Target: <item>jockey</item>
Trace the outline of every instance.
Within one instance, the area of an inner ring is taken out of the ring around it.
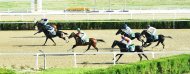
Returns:
[[[41,19],[40,21],[51,34],[49,35],[56,35],[55,29],[51,26],[46,24],[48,23],[48,19],[44,18],[45,19]]]
[[[129,36],[130,38],[130,36],[132,32],[131,28],[126,24],[125,24],[122,29],[122,31],[126,33],[128,38]]]
[[[119,41],[125,44],[126,44],[126,49],[128,52],[129,48],[130,50],[129,45],[131,45],[132,41],[130,38],[124,36],[124,34],[121,34],[121,39],[123,40]]]
[[[77,34],[81,39],[82,44],[86,42],[89,42],[89,38],[87,36],[85,32],[84,34],[83,30],[82,32],[80,28],[77,28],[77,32],[79,32]]]
[[[149,25],[147,25],[147,31],[151,36],[151,38],[155,39],[156,32],[156,28],[153,27]]]

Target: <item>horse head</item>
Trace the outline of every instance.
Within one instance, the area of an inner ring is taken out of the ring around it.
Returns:
[[[114,41],[111,47],[114,48],[116,46],[118,46],[119,47],[121,52],[126,52],[126,44],[123,43],[119,41],[115,40]]]
[[[121,29],[118,29],[117,33],[116,31],[116,35],[121,34],[123,31]]]
[[[43,28],[43,24],[38,21],[37,21],[34,26],[37,26],[38,30],[42,30]]]
[[[148,30],[144,30],[141,32],[141,36],[145,35],[147,37],[152,36],[146,31]]]
[[[76,37],[76,35],[73,31],[69,36],[68,38],[71,39],[69,38]]]
[[[119,41],[115,40],[114,41],[111,47],[114,48],[117,44],[117,46],[122,47],[124,46],[125,48],[125,44]]]
[[[114,40],[114,41],[111,47],[114,48],[117,44],[117,40]]]

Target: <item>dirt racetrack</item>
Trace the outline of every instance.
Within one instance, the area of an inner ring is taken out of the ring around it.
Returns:
[[[57,37],[55,38],[54,39],[57,44],[57,46],[52,46],[53,44],[50,39],[49,41],[48,39],[47,46],[42,46],[45,40],[44,34],[42,33],[36,35],[32,35],[37,31],[34,30],[32,31],[0,31],[1,38],[0,41],[0,53],[35,53],[40,52],[37,50],[42,50],[47,53],[58,53],[67,52],[68,48],[69,50],[75,42],[73,38],[69,39],[69,43],[65,43],[65,41]],[[149,47],[144,49],[146,53],[146,51],[157,51],[161,52],[174,51],[190,51],[190,38],[189,40],[190,34],[190,30],[188,29],[158,29],[156,34],[162,34],[167,36],[171,36],[174,38],[172,39],[166,39],[165,42],[165,50],[161,51],[160,51],[162,48],[161,44],[157,47],[153,49],[150,47],[152,47],[157,44],[155,43],[154,43]],[[1,62],[0,66],[7,67],[21,68],[23,66],[29,68],[34,68],[35,62],[35,57],[32,55],[18,55],[12,54],[14,55],[0,55],[0,62]],[[120,40],[120,35],[115,36],[115,34],[117,30],[84,30],[90,38],[91,37],[99,39],[102,39],[106,41],[106,43],[98,43],[97,46],[99,48],[99,52],[112,52],[111,50],[111,46],[114,40]],[[78,67],[79,66],[84,67],[93,65],[100,66],[105,66],[112,65],[112,61],[113,55],[80,55],[82,56],[77,56]],[[50,67],[72,67],[73,65],[73,56],[56,56],[58,57],[49,56],[47,59],[47,66]],[[127,63],[136,61],[140,60],[136,54],[129,54],[129,55],[122,57],[119,62],[122,63]],[[87,46],[79,46],[81,47],[77,47],[73,50],[76,52],[83,52],[86,50]],[[141,45],[141,43],[136,40],[132,40],[135,45]],[[73,30],[63,30],[63,31],[68,33],[75,32],[77,32]],[[92,48],[86,52],[96,52],[95,48],[90,47]],[[137,29],[136,29],[132,31],[135,32],[140,32],[143,30]],[[42,66],[42,59],[39,60],[41,63],[38,65]],[[114,52],[118,52],[117,46],[115,50],[114,48]],[[161,54],[158,54],[158,56],[164,56],[166,55]],[[151,55],[147,54],[150,58],[151,60]],[[176,53],[171,53],[174,54]]]

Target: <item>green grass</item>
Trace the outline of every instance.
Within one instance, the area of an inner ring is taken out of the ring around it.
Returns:
[[[30,9],[30,2],[25,1],[21,1],[15,2],[17,1],[14,1],[10,2],[0,2],[0,10],[5,11],[9,10],[7,9],[12,10],[25,10]]]
[[[81,74],[87,71],[91,70],[100,69],[98,68],[64,68],[66,69],[62,68],[54,68],[52,69],[48,69],[44,71],[42,71],[36,74]]]
[[[159,9],[167,9],[186,8],[190,8],[190,0],[118,0],[111,0],[111,9],[122,9],[126,8],[127,9]],[[109,9],[109,0],[96,0],[96,4],[95,5],[94,0],[55,0],[57,1],[51,0],[43,0],[43,9],[59,10],[63,10],[67,8],[74,7],[86,7],[91,8],[91,10],[95,7],[97,9]],[[30,1],[0,1],[0,10],[5,10],[10,9],[19,10],[30,9]]]

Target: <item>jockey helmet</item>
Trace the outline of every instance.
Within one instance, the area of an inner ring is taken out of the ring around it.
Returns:
[[[146,27],[148,28],[152,26],[148,25]]]
[[[77,28],[77,31],[80,31],[80,28]]]
[[[45,21],[49,20],[47,18],[42,18],[41,20]]]
[[[126,25],[125,23],[125,27],[128,27],[127,23]]]

